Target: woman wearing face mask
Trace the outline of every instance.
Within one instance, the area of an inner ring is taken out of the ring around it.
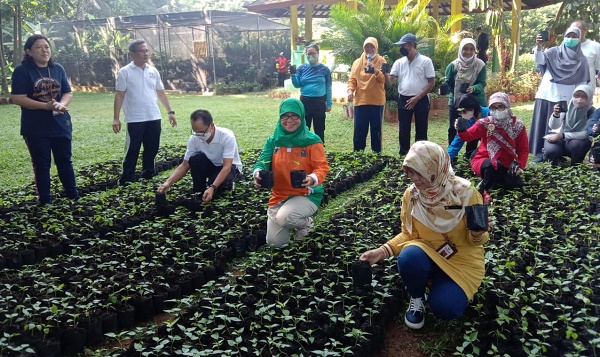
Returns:
[[[305,50],[308,61],[308,64],[301,64],[291,76],[292,84],[301,91],[301,100],[305,108],[306,114],[306,124],[310,130],[312,122],[314,122],[314,131],[321,139],[324,144],[324,137],[326,113],[331,111],[332,103],[332,83],[331,72],[329,68],[319,62],[319,47],[315,43],[307,46]],[[293,72],[292,67],[289,72]]]
[[[476,174],[483,179],[483,199],[485,204],[490,204],[492,200],[491,191],[500,185],[508,189],[519,187],[523,185],[521,175],[527,163],[528,155],[528,142],[527,133],[523,122],[512,115],[509,98],[507,94],[499,92],[492,95],[489,101],[490,116],[477,121],[474,125],[466,130],[456,127],[460,139],[464,141],[481,140],[479,147],[471,162],[471,167]]]
[[[459,114],[456,109],[459,108],[458,102],[462,95],[469,94],[478,101],[480,107],[487,107],[486,96],[484,89],[486,85],[486,67],[484,62],[475,56],[476,42],[471,38],[464,38],[459,44],[458,58],[448,65],[445,72],[445,81],[448,85],[450,92],[448,105],[449,109],[448,143],[452,143],[456,136],[455,121]],[[470,159],[477,146],[477,140],[467,143],[465,157]]]
[[[544,143],[544,159],[551,162],[552,166],[557,166],[561,157],[568,156],[571,160],[571,165],[579,164],[583,161],[592,144],[587,128],[589,119],[591,118],[595,110],[592,104],[594,89],[587,85],[581,85],[576,88],[568,105],[567,113],[561,112],[559,103],[555,105],[553,115],[549,117],[548,127],[553,130],[557,132],[548,134]]]
[[[202,193],[202,202],[206,203],[212,200],[218,191],[222,192],[230,187],[242,170],[242,165],[235,136],[231,130],[215,126],[211,113],[205,110],[195,110],[190,117],[193,134],[189,138],[183,161],[157,190],[158,193],[166,193],[172,185],[182,178],[191,170],[194,192]]]
[[[534,53],[535,59],[543,74],[541,83],[536,94],[531,128],[529,134],[529,142],[530,152],[536,156],[535,162],[543,161],[544,138],[548,132],[548,119],[554,112],[555,105],[562,101],[568,101],[578,85],[587,84],[590,80],[588,62],[581,50],[579,41],[581,33],[577,27],[571,27],[565,31],[562,44],[545,50],[542,48],[543,40],[540,34],[536,37],[537,46]]]
[[[364,51],[360,58],[356,59],[352,66],[348,83],[347,96],[349,102],[354,102],[354,129],[353,146],[354,150],[364,150],[366,146],[366,139],[370,126],[371,146],[371,150],[378,153],[381,152],[381,131],[383,116],[383,110],[385,103],[385,83],[387,74],[381,71],[382,65],[387,63],[383,57],[377,54],[378,46],[378,40],[372,37],[368,37],[364,42],[363,47]]]
[[[257,188],[261,187],[261,171],[270,170],[273,174],[273,185],[267,211],[267,228],[266,239],[267,243],[279,247],[288,243],[291,238],[290,231],[296,229],[295,239],[298,240],[307,235],[312,227],[313,216],[321,202],[324,190],[323,183],[329,170],[329,166],[326,159],[322,142],[317,135],[309,131],[305,121],[305,111],[302,102],[294,98],[287,98],[280,104],[279,116],[274,133],[268,138],[254,167],[254,183]],[[304,179],[296,185],[292,183],[291,170],[303,170],[305,174]]]

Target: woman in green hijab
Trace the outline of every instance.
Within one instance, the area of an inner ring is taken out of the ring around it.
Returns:
[[[272,171],[273,177],[272,193],[268,204],[267,217],[267,243],[277,246],[284,246],[291,239],[290,230],[296,229],[296,240],[306,236],[312,226],[312,216],[320,205],[323,194],[323,183],[329,170],[329,166],[325,156],[323,143],[317,135],[309,131],[305,119],[305,110],[302,102],[294,98],[287,98],[280,104],[279,115],[274,134],[267,139],[260,156],[254,167],[254,178],[256,188],[261,187],[261,171]],[[306,173],[302,181],[292,182],[292,171],[302,170]]]

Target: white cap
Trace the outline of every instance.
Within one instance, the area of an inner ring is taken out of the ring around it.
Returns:
[[[280,52],[279,55],[282,56],[284,55],[284,52]]]

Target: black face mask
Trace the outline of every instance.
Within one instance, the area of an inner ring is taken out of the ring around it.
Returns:
[[[408,56],[409,52],[409,50],[403,47],[400,48],[400,53],[404,56]]]

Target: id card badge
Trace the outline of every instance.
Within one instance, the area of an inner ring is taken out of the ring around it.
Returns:
[[[451,257],[457,253],[457,251],[456,247],[452,245],[448,242],[447,242],[435,251],[439,254],[446,259],[450,259]]]

